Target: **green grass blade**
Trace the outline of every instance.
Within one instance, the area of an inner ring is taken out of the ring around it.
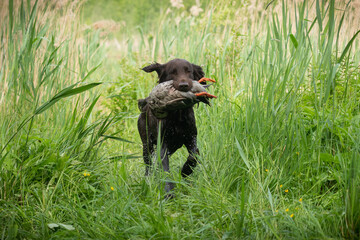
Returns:
[[[8,29],[10,37],[11,38],[13,27],[14,16],[12,15],[14,14],[13,7],[13,0],[9,0],[8,5],[9,3],[8,9],[9,7],[9,31]]]
[[[346,13],[348,7],[351,1],[352,0],[349,0],[345,7],[345,8],[339,23],[338,28],[337,36],[336,41],[336,59],[338,59],[338,47],[339,39],[340,31],[342,27],[343,23]]]
[[[238,150],[241,157],[248,169],[249,171],[251,168],[251,167],[247,158],[243,150],[243,149],[238,141],[236,137],[235,138],[235,142]]]
[[[292,43],[293,43],[294,47],[297,48],[298,46],[298,42],[293,34],[290,34],[290,38]]]
[[[92,83],[76,88],[73,89],[73,85],[63,90],[57,94],[47,102],[42,105],[35,110],[34,114],[36,115],[40,114],[49,108],[57,102],[62,99],[74,95],[81,93],[97,86],[103,83]]]
[[[319,0],[316,0],[316,14],[319,27],[320,32],[322,32],[323,28],[322,27],[322,19],[321,15],[320,6]]]
[[[83,82],[93,73],[101,66],[101,63],[99,64],[95,67],[91,69],[81,81],[82,82]]]
[[[114,136],[107,135],[103,135],[101,136],[105,138],[103,139],[111,139],[115,140],[120,141],[131,143],[135,143],[131,141],[126,139]]]
[[[337,62],[340,63],[341,63],[347,53],[355,39],[360,32],[360,30],[358,31],[357,31],[351,39],[346,46]]]

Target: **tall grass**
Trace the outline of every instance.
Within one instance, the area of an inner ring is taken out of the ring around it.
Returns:
[[[4,17],[1,28],[1,78],[0,82],[1,92],[0,104],[1,118],[0,166],[1,170],[0,194],[1,204],[1,239],[21,237],[39,238],[47,232],[40,233],[33,227],[42,225],[41,229],[47,228],[43,213],[49,207],[53,207],[51,202],[56,196],[55,192],[66,176],[70,176],[91,168],[93,158],[98,158],[98,148],[108,138],[116,138],[106,133],[110,126],[121,118],[121,116],[105,116],[95,120],[90,118],[92,110],[99,98],[94,94],[86,97],[81,96],[71,101],[61,100],[91,89],[101,83],[95,82],[91,84],[91,75],[97,68],[91,61],[91,56],[86,56],[88,51],[94,56],[99,47],[93,47],[94,43],[98,45],[95,34],[81,34],[83,38],[87,38],[83,44],[79,46],[77,38],[80,30],[76,24],[60,25],[53,21],[59,17],[63,20],[62,24],[67,23],[66,14],[59,15],[54,9],[57,3],[39,2],[32,3],[22,1],[14,2],[10,0],[8,4],[8,12]],[[71,6],[70,2],[63,11],[73,12],[77,10],[77,5]],[[34,209],[42,208],[40,212]],[[77,181],[74,177],[70,181]],[[31,209],[36,211],[27,211]]]
[[[347,36],[343,33],[352,5],[341,5],[333,0],[326,3],[319,1],[289,4],[285,1],[272,2],[262,14],[246,15],[246,19],[239,18],[239,13],[246,13],[246,3],[235,5],[212,2],[199,18],[176,9],[161,16],[157,30],[147,30],[139,26],[136,32],[117,40],[101,36],[101,30],[82,29],[76,20],[65,26],[53,24],[52,20],[62,16],[52,5],[16,5],[9,1],[8,13],[1,29],[2,36],[0,82],[2,93],[0,100],[1,122],[0,188],[0,238],[10,238],[161,239],[165,238],[180,239],[237,239],[244,238],[267,239],[359,238],[360,216],[360,168],[358,161],[360,156],[359,57],[357,31]],[[179,170],[187,154],[183,149],[171,157],[171,173],[169,177],[158,171],[149,177],[144,177],[140,140],[136,131],[136,99],[145,97],[156,83],[156,78],[139,71],[140,67],[153,61],[164,62],[176,57],[184,58],[203,66],[207,77],[215,78],[218,82],[209,90],[219,97],[208,107],[201,105],[195,108],[199,136],[200,164],[190,178],[182,180]],[[176,198],[169,201],[164,200],[163,182],[170,177],[177,185],[175,192]],[[100,82],[104,84],[86,93],[80,93]],[[44,8],[56,10],[44,17]],[[76,5],[68,4],[68,10],[75,13]],[[179,22],[173,20],[185,13]]]

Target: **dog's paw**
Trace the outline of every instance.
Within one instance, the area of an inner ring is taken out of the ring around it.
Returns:
[[[173,193],[167,193],[164,198],[164,200],[170,200],[175,198],[175,194]]]

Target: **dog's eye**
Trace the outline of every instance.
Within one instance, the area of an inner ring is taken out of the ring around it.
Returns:
[[[170,74],[177,74],[177,69],[175,69],[171,71]]]

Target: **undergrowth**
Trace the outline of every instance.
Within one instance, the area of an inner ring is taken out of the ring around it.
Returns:
[[[199,16],[190,12],[190,0],[181,8],[171,7],[152,20],[159,27],[116,28],[116,34],[111,35],[105,23],[85,27],[79,19],[80,4],[76,2],[54,3],[10,0],[1,16],[0,97],[0,239],[67,239],[221,239],[315,239],[338,238],[358,239],[360,228],[360,88],[359,53],[357,35],[359,31],[343,34],[352,5],[335,2],[311,1],[291,4],[281,1],[255,5],[251,9],[246,1],[241,4],[231,1],[207,3]],[[171,178],[176,184],[174,200],[164,200],[164,182],[168,177],[159,170],[149,177],[144,177],[144,165],[141,158],[141,142],[136,129],[137,99],[146,97],[156,83],[156,76],[143,73],[140,68],[154,61],[163,63],[176,57],[184,58],[203,67],[206,76],[218,80],[209,90],[219,98],[212,101],[211,107],[195,106],[201,162],[189,179],[182,179],[179,171],[187,156],[184,148],[171,157]]]

